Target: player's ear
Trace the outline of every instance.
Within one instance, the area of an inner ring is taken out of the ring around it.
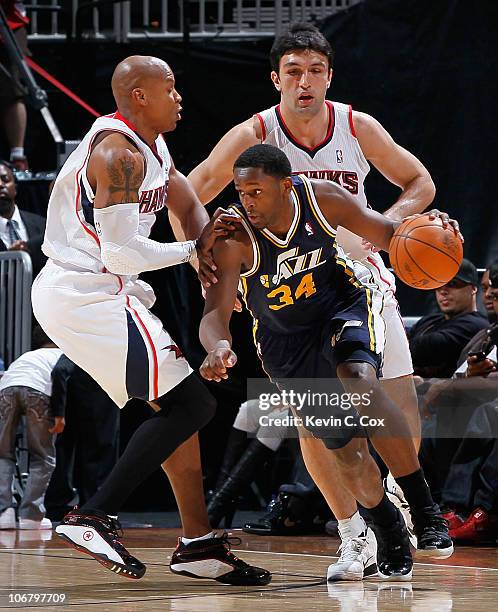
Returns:
[[[328,89],[330,86],[333,75],[333,71],[331,68],[329,71],[327,86]]]
[[[141,106],[145,106],[147,102],[147,99],[145,91],[141,88],[134,88],[131,93],[131,95],[135,102]]]
[[[292,181],[291,177],[285,177],[285,178],[281,180],[281,185],[283,192],[290,191],[292,188]]]
[[[280,80],[278,74],[274,71],[272,71],[270,77],[271,75],[271,79],[277,91],[280,92],[281,90]]]

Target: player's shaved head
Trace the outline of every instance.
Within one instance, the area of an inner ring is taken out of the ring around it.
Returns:
[[[118,108],[123,109],[127,108],[130,104],[132,91],[139,88],[145,89],[150,81],[162,79],[166,79],[173,76],[172,70],[167,63],[160,59],[152,56],[143,56],[135,55],[127,58],[118,64],[113,74],[111,84],[114,97]]]

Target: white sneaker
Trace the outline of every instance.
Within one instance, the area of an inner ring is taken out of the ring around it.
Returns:
[[[363,579],[377,574],[377,543],[375,535],[371,529],[367,528],[366,532],[358,537],[344,539],[339,547],[340,557],[336,563],[329,565],[327,573],[327,581],[330,582],[344,580],[351,581]]]
[[[19,518],[19,529],[24,530],[45,530],[52,529],[52,523],[49,518],[44,518],[40,521],[28,519]]]
[[[0,514],[0,529],[16,529],[16,519],[15,512],[14,508],[8,508]]]
[[[405,498],[402,490],[399,486],[390,472],[389,471],[387,478],[384,479],[384,488],[388,498],[400,511],[404,519],[407,529],[411,546],[415,549],[417,549],[417,537],[415,533],[409,505]]]

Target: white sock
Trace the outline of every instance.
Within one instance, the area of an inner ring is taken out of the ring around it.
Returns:
[[[10,153],[10,160],[12,161],[18,159],[22,159],[24,156],[24,148],[22,147],[12,147]]]
[[[362,534],[367,531],[367,526],[364,520],[358,511],[347,519],[339,520],[338,523],[339,534],[340,534],[342,540],[359,537]]]
[[[181,539],[182,543],[186,545],[199,540],[205,540],[209,539],[213,537],[213,533],[212,531],[206,534],[206,535],[194,538],[188,539],[190,538],[181,537]]]

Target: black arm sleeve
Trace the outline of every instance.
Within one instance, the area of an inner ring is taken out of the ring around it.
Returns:
[[[71,360],[64,355],[62,355],[57,362],[52,372],[52,392],[50,404],[50,408],[52,416],[57,417],[65,415],[65,411],[67,396],[67,387],[69,378],[74,371],[76,366]]]

